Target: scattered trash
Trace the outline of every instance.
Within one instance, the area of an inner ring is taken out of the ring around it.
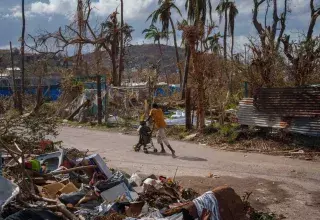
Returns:
[[[135,172],[131,175],[119,170],[110,169],[106,163],[98,154],[88,155],[73,149],[57,149],[53,148],[53,152],[39,155],[32,155],[25,158],[25,169],[33,182],[34,190],[29,186],[31,190],[21,190],[19,186],[0,176],[0,194],[1,210],[10,204],[10,209],[16,205],[16,199],[19,205],[18,211],[13,211],[7,215],[9,220],[18,219],[54,220],[59,219],[84,220],[99,219],[125,219],[130,220],[141,219],[145,220],[154,219],[183,220],[191,216],[186,210],[192,206],[200,215],[205,210],[209,210],[217,216],[227,219],[219,210],[231,210],[231,215],[242,217],[238,212],[245,212],[241,203],[237,204],[238,198],[233,190],[223,188],[219,190],[206,193],[201,196],[191,188],[183,189],[174,179],[164,176],[151,175],[144,179]],[[6,168],[13,170],[21,166],[15,161]],[[209,173],[208,178],[219,178],[219,176]],[[51,148],[44,148],[50,152]],[[21,157],[18,163],[22,163]]]
[[[159,181],[154,179],[148,178],[143,182],[143,192],[147,191],[150,186],[151,186],[157,189],[160,189],[161,185],[160,186],[161,181],[159,179]]]
[[[192,134],[187,136],[183,139],[186,141],[193,141],[197,135],[198,134]]]
[[[120,199],[122,200],[125,199],[128,201],[133,201],[133,199],[130,192],[128,188],[124,183],[120,183],[120,184],[113,187],[109,189],[104,191],[101,193],[101,197],[106,201],[109,202],[113,202],[121,197],[123,197],[123,196],[125,197]]]
[[[90,156],[83,158],[85,159],[78,159],[77,162],[79,162],[82,166],[91,165],[97,165],[98,167],[98,171],[102,173],[108,178],[110,178],[112,175],[111,171],[109,169],[106,164],[100,156],[101,155],[95,154]]]
[[[40,162],[41,165],[45,164],[46,166],[47,172],[50,172],[55,170],[59,168],[61,165],[63,161],[63,158],[64,154],[63,150],[59,150],[61,151],[45,154],[41,155],[36,157],[35,159]]]
[[[141,186],[142,184],[142,180],[137,173],[136,173],[132,174],[132,175],[129,180],[130,185],[134,187]]]
[[[0,177],[0,213],[6,205],[18,195],[20,190],[18,186],[5,178],[1,176]]]

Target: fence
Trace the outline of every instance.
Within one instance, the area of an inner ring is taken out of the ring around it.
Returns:
[[[287,117],[312,117],[320,115],[320,86],[311,86],[313,87],[291,88],[264,88],[259,91],[256,95],[254,99],[254,104],[259,111],[275,115]]]
[[[292,88],[267,88],[262,89],[256,94],[255,98],[247,98],[240,101],[238,113],[237,111],[238,122],[243,125],[274,128],[281,129],[285,129],[290,132],[311,136],[320,137],[320,86],[312,86],[314,87]]]

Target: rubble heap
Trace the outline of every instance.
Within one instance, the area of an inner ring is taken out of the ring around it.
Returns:
[[[16,175],[22,164],[3,155],[3,173],[4,177],[0,177],[0,206],[3,220],[22,219],[32,219],[45,220],[67,219],[74,220],[78,219],[99,220],[106,219],[110,220],[125,219],[129,220],[140,219],[194,219],[198,218],[215,220],[226,219],[234,219],[239,220],[247,218],[244,205],[239,196],[230,187],[223,187],[215,189],[202,195],[197,194],[193,189],[184,189],[172,179],[163,176],[157,177],[153,175],[143,178],[135,173],[131,176],[118,170],[111,169],[98,154],[88,155],[88,152],[80,152],[75,149],[69,149],[55,148],[52,141],[42,141],[35,152],[45,152],[39,155],[25,155],[23,166],[28,175]],[[26,182],[27,188],[20,187],[21,180]]]

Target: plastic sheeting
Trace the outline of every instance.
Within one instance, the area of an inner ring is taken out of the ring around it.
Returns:
[[[0,177],[0,211],[2,211],[5,206],[14,198],[17,196],[20,190],[18,186],[18,185],[1,176]]]

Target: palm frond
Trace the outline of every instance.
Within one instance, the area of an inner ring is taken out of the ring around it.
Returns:
[[[180,10],[176,5],[172,3],[170,8],[171,8],[175,9],[178,14],[178,15],[182,16],[182,14]]]

